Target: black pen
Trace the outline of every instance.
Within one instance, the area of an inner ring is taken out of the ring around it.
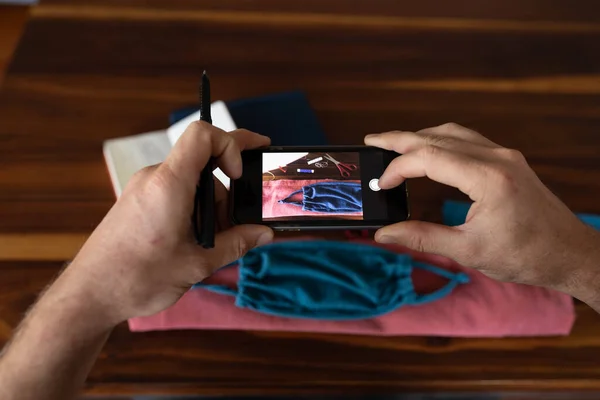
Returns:
[[[212,156],[201,172],[198,185],[196,187],[194,206],[192,219],[194,235],[197,243],[205,248],[214,248],[215,234],[215,190],[213,177],[214,161]],[[202,77],[199,89],[200,105],[200,120],[212,124],[211,111],[210,88],[210,82],[205,70]]]

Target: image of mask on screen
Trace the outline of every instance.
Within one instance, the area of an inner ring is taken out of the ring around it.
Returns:
[[[316,152],[312,153],[263,153],[262,196],[262,214],[263,220],[283,220],[290,217],[306,219],[339,218],[355,220],[363,220],[363,203],[360,173],[359,152],[335,152],[329,153]]]

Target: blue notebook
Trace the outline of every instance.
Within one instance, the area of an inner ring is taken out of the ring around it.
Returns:
[[[283,146],[312,146],[327,145],[327,140],[315,114],[311,107],[305,94],[300,91],[294,91],[229,101],[225,102],[229,112],[238,128],[243,128],[271,137],[272,145]],[[171,125],[196,111],[198,107],[191,107],[174,111],[170,116]]]

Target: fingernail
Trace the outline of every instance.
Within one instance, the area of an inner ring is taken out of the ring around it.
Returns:
[[[262,246],[268,244],[272,242],[273,238],[273,232],[271,231],[270,231],[263,233],[258,239],[256,245],[256,247]]]
[[[392,236],[385,236],[385,235],[375,239],[377,242],[387,244],[394,243],[395,241],[395,240]]]
[[[380,135],[378,134],[369,134],[367,135],[366,135],[364,139],[366,140],[369,139],[374,138]]]

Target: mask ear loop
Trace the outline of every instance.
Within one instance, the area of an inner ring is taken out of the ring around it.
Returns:
[[[444,269],[420,262],[413,262],[413,266],[443,277],[449,279],[449,282],[441,288],[431,293],[425,294],[423,295],[417,294],[415,301],[415,304],[422,304],[438,300],[448,295],[459,285],[469,283],[470,279],[468,275],[462,272],[456,273],[451,272]]]

